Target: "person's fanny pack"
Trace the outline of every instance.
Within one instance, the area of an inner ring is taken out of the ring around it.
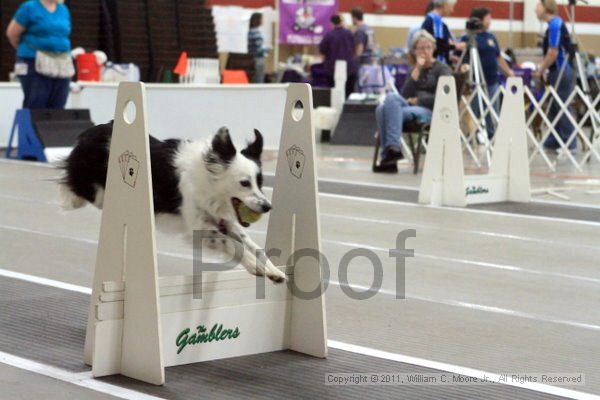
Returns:
[[[44,76],[52,78],[72,78],[75,74],[75,70],[72,58],[70,52],[56,53],[39,50],[36,50],[35,67],[36,72]]]

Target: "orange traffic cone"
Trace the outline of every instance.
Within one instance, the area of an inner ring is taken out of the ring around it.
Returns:
[[[176,66],[173,71],[174,73],[179,75],[182,76],[187,76],[188,72],[188,61],[187,52],[183,51],[185,52],[182,52]]]

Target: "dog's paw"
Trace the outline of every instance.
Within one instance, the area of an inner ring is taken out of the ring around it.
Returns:
[[[279,269],[274,266],[267,266],[266,269],[266,274],[268,278],[274,282],[279,283],[285,282],[287,278],[285,274]]]

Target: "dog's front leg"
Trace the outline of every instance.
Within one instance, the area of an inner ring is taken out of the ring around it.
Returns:
[[[256,253],[248,249],[244,244],[241,236],[232,232],[223,233],[216,229],[210,229],[203,232],[202,243],[194,243],[195,246],[206,246],[213,251],[216,251],[229,257],[231,261],[225,263],[231,265],[231,263],[240,264],[251,274],[261,276],[266,275],[265,266],[257,260]]]
[[[239,236],[241,242],[244,247],[244,254],[251,254],[254,258],[242,259],[242,264],[247,268],[248,268],[244,262],[254,263],[257,267],[262,269],[268,278],[276,282],[282,282],[286,280],[286,276],[281,270],[274,266],[265,253],[261,258],[257,255],[265,252],[243,231],[236,231],[236,235]]]

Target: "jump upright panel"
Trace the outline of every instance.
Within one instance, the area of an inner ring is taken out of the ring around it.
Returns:
[[[320,357],[327,355],[324,296],[321,283],[319,222],[311,91],[309,85],[297,84],[282,87],[286,94],[280,145],[266,245],[271,260],[288,276],[288,284],[276,284],[268,280],[264,284],[264,297],[257,295],[257,279],[240,267],[229,271],[204,273],[200,284],[192,275],[159,277],[157,270],[152,191],[144,83],[122,83],[119,87],[97,258],[85,345],[85,362],[91,365],[94,377],[120,374],[157,385],[164,384],[164,367],[237,356],[289,349]],[[125,115],[125,106],[132,102],[138,115],[131,122]],[[193,298],[198,289],[203,291],[202,299]],[[211,96],[218,95],[219,90],[211,90]]]
[[[530,200],[530,186],[529,165],[527,157],[527,128],[525,119],[524,92],[521,78],[508,78],[499,123],[495,136],[495,145],[489,173],[481,175],[465,175],[459,117],[454,77],[440,77],[438,83],[428,146],[419,195],[419,203],[464,207],[468,204],[474,204],[511,201],[526,202]]]
[[[92,291],[92,303],[90,308],[86,335],[85,362],[93,365],[93,373],[99,377],[118,369],[124,375],[155,384],[164,384],[164,378],[160,317],[160,309],[158,299],[157,268],[151,170],[150,164],[145,92],[142,84],[135,83],[121,83],[119,87],[107,173],[106,191],[104,197],[101,226]],[[128,318],[96,326],[96,303],[99,299],[103,283],[108,281],[121,281],[127,283],[124,300],[124,313]],[[121,325],[121,338],[115,333],[114,325]],[[135,116],[125,114],[128,107],[135,110]],[[121,347],[123,351],[113,351],[117,347]]]

